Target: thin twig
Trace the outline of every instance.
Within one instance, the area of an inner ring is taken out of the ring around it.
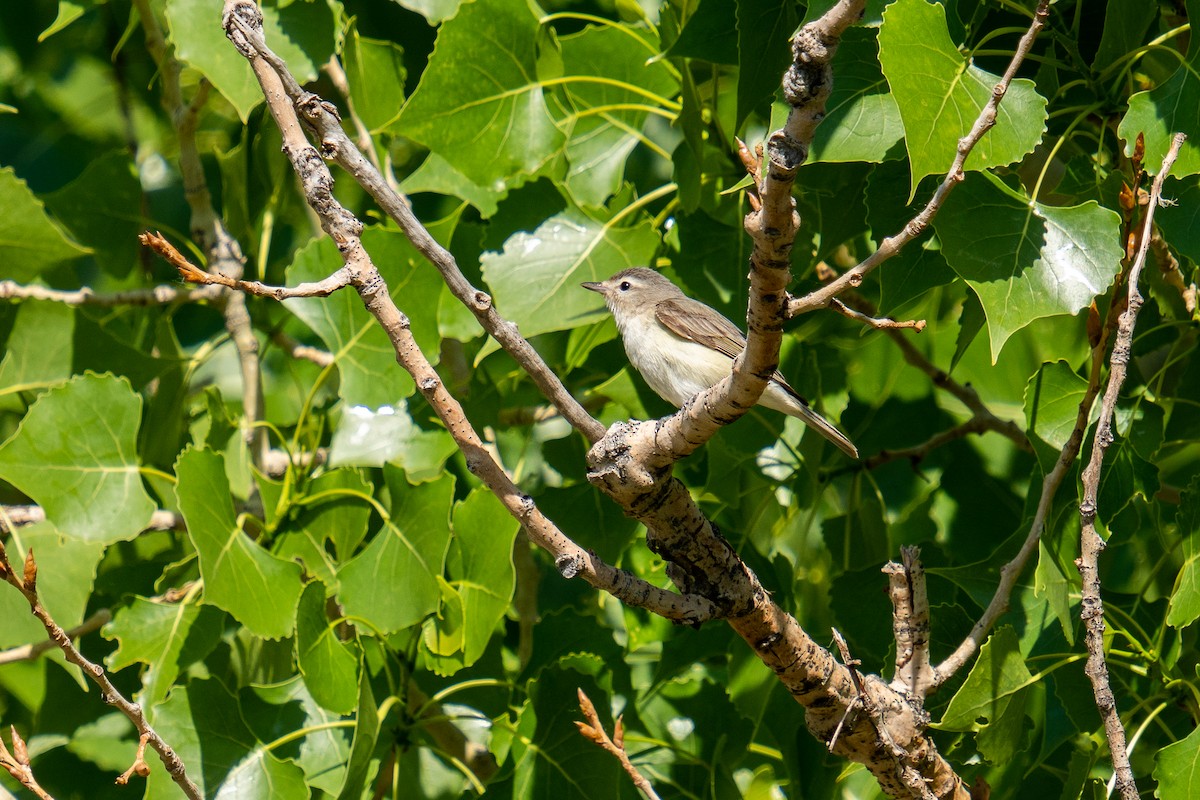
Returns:
[[[8,522],[17,527],[39,523],[45,521],[46,517],[45,511],[41,506],[33,505],[5,505],[0,507],[0,531],[6,530]],[[161,509],[153,512],[150,520],[143,530],[185,530],[182,516],[176,512]]]
[[[160,285],[152,288],[138,289],[109,293],[98,293],[87,287],[76,290],[59,290],[33,285],[22,285],[8,280],[0,282],[0,300],[38,300],[61,303],[72,306],[85,306],[106,307],[168,305],[177,302],[203,302],[218,299],[222,292],[220,287],[193,288],[176,285]]]
[[[55,648],[55,642],[48,640],[35,643],[23,645],[0,651],[0,665],[22,661],[33,660],[39,657],[42,653]],[[105,608],[97,611],[79,625],[66,631],[66,636],[73,640],[98,630],[113,619],[110,609]]]
[[[790,299],[787,304],[787,317],[794,317],[829,305],[830,301],[846,290],[861,285],[865,276],[877,267],[900,252],[902,248],[925,231],[941,208],[947,196],[965,177],[963,169],[966,159],[985,134],[995,125],[997,110],[1020,66],[1046,22],[1049,12],[1050,0],[1040,0],[1029,28],[1022,37],[1002,78],[994,87],[990,98],[981,111],[968,134],[959,140],[955,158],[946,176],[926,206],[895,235],[884,239],[877,250],[869,257],[834,281],[802,297]]]
[[[22,593],[34,614],[44,626],[50,639],[61,649],[67,660],[81,669],[85,675],[100,687],[104,702],[115,707],[131,721],[141,736],[146,736],[151,747],[155,750],[171,778],[190,800],[202,800],[202,793],[187,776],[184,762],[148,722],[141,706],[128,700],[115,688],[103,667],[86,659],[74,645],[66,631],[61,628],[42,605],[36,589],[37,569],[32,548],[26,552],[23,572],[19,576],[11,566],[4,546],[0,543],[0,577]]]
[[[1141,232],[1139,248],[1128,277],[1127,307],[1121,315],[1111,356],[1109,380],[1103,395],[1090,459],[1082,474],[1083,498],[1080,506],[1081,530],[1081,551],[1076,563],[1081,576],[1081,616],[1086,630],[1085,641],[1088,654],[1085,671],[1092,684],[1096,703],[1105,727],[1115,774],[1117,791],[1124,800],[1138,800],[1138,791],[1129,761],[1125,733],[1110,684],[1104,649],[1105,622],[1098,569],[1099,553],[1106,547],[1095,527],[1100,479],[1105,451],[1114,439],[1113,420],[1115,409],[1126,375],[1138,313],[1144,301],[1137,285],[1151,241],[1154,212],[1159,204],[1164,181],[1171,169],[1186,136],[1179,132],[1174,137],[1152,186]]]
[[[922,332],[928,324],[925,319],[900,321],[889,318],[876,318],[849,307],[841,301],[835,298],[830,301],[830,308],[843,316],[879,330],[888,329],[911,329],[918,333]]]
[[[593,703],[580,687],[577,693],[580,708],[587,722],[574,721],[581,735],[618,759],[623,769],[637,788],[643,793],[648,800],[660,800],[649,780],[633,765],[624,746],[622,717],[618,716],[614,723],[614,732],[611,738],[606,733]]]
[[[231,278],[221,274],[208,272],[194,265],[167,240],[159,233],[151,233],[147,231],[138,237],[141,243],[155,252],[178,270],[182,279],[190,283],[206,285],[218,285],[256,296],[280,300],[296,298],[326,297],[351,284],[349,272],[345,269],[338,270],[321,281],[305,283],[293,287],[273,286],[256,281],[248,281]]]
[[[17,732],[15,726],[10,726],[11,738],[13,749],[11,753],[0,738],[0,765],[18,782],[37,796],[41,800],[54,800],[54,798],[39,785],[33,773],[25,742]]]

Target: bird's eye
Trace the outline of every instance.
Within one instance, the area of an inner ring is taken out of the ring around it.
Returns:
[[[628,291],[631,287],[631,283],[628,281],[622,281],[619,286],[620,291]]]

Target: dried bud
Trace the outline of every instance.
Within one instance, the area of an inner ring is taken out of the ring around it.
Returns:
[[[623,726],[623,714],[616,719],[614,726],[614,731],[612,739],[615,746],[619,749],[624,749],[623,742],[624,733]]]
[[[1144,133],[1139,133],[1136,139],[1133,153],[1131,158],[1135,172],[1139,174],[1142,170],[1142,166],[1144,159],[1145,152]]]
[[[1087,334],[1090,347],[1093,349],[1099,347],[1102,329],[1102,323],[1095,301],[1090,304],[1088,311],[1087,324]]]
[[[1127,219],[1131,213],[1134,207],[1134,194],[1133,190],[1128,183],[1123,183],[1119,195],[1119,204]]]
[[[14,726],[10,726],[13,756],[20,765],[29,766],[30,762],[25,741],[21,738]]]
[[[27,552],[24,565],[24,579],[25,589],[31,593],[36,593],[37,567],[34,558],[33,548],[31,547]]]

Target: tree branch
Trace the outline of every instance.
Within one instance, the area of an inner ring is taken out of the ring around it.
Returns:
[[[0,764],[13,778],[36,796],[40,800],[54,800],[54,798],[39,785],[33,773],[25,742],[17,732],[15,726],[10,726],[11,741],[13,749],[11,753],[0,738]]]
[[[885,239],[872,255],[834,281],[803,297],[790,299],[787,304],[787,317],[794,317],[829,305],[831,300],[847,290],[861,285],[864,277],[880,265],[900,252],[902,248],[925,231],[943,205],[946,197],[965,177],[963,169],[967,158],[984,135],[995,125],[997,109],[1017,71],[1043,27],[1048,16],[1050,0],[1039,0],[1031,25],[1022,37],[1002,78],[993,89],[991,98],[984,106],[968,134],[959,141],[956,155],[946,176],[927,205],[895,235]]]
[[[32,549],[26,552],[23,574],[19,576],[12,568],[5,547],[0,543],[0,577],[22,593],[34,614],[44,626],[50,639],[62,650],[67,660],[79,667],[85,675],[100,687],[104,702],[114,706],[132,722],[141,736],[145,736],[173,780],[190,800],[202,800],[202,793],[187,776],[184,763],[166,741],[149,724],[141,706],[126,699],[113,685],[103,667],[86,659],[75,646],[67,633],[53,619],[47,610],[41,605],[36,586],[37,570]]]
[[[1174,137],[1152,186],[1141,232],[1139,248],[1128,277],[1127,307],[1121,315],[1110,361],[1109,379],[1103,396],[1090,459],[1082,474],[1083,498],[1079,508],[1082,527],[1080,557],[1075,561],[1081,576],[1081,616],[1086,630],[1085,641],[1088,653],[1085,672],[1092,684],[1096,703],[1105,727],[1115,774],[1117,791],[1124,800],[1138,800],[1138,790],[1129,762],[1125,733],[1110,684],[1104,650],[1105,623],[1098,567],[1099,554],[1106,546],[1095,528],[1100,477],[1105,453],[1114,438],[1112,425],[1117,401],[1126,376],[1137,316],[1143,302],[1138,283],[1151,242],[1154,213],[1161,200],[1162,188],[1186,136],[1178,132]]]
[[[277,76],[279,92],[293,103],[301,119],[320,141],[320,155],[335,161],[353,177],[397,224],[414,246],[441,274],[451,292],[474,316],[484,330],[496,340],[533,380],[543,395],[554,404],[565,419],[592,443],[604,436],[604,429],[565,388],[559,379],[532,346],[520,334],[515,324],[502,317],[494,307],[490,296],[469,283],[449,251],[437,243],[412,212],[410,202],[387,182],[376,168],[353,143],[342,129],[336,107],[302,88],[283,62],[266,44],[261,34],[239,28],[239,33],[245,40],[243,56],[262,59]]]
[[[889,562],[882,570],[889,578],[889,594],[893,607],[893,632],[896,645],[895,672],[892,687],[903,691],[919,703],[923,701],[925,687],[934,679],[929,654],[930,622],[927,588],[919,548],[912,546],[901,547],[902,563]]]
[[[455,398],[451,396],[414,340],[407,319],[391,299],[388,288],[359,240],[363,225],[332,196],[333,179],[317,151],[308,143],[284,86],[284,75],[294,84],[294,79],[263,41],[261,14],[251,0],[225,0],[223,22],[228,37],[249,62],[261,86],[271,113],[282,133],[284,152],[300,179],[306,199],[341,252],[348,284],[358,292],[364,304],[390,338],[400,364],[412,375],[419,390],[438,415],[464,456],[468,467],[497,497],[536,544],[550,552],[563,577],[579,577],[627,603],[643,607],[674,621],[695,624],[714,617],[717,608],[705,598],[678,595],[650,584],[625,571],[616,569],[576,544],[544,516],[531,497],[521,492],[489,453]],[[298,104],[302,112],[311,115],[315,103],[318,115],[328,113],[314,96],[308,95]]]
[[[22,661],[33,660],[37,658],[43,653],[55,647],[55,643],[49,639],[33,644],[27,644],[0,651],[0,665]],[[74,640],[100,629],[112,619],[111,611],[105,608],[99,610],[79,625],[66,631],[65,635],[70,639]]]
[[[162,84],[162,103],[174,123],[180,147],[179,162],[185,197],[191,211],[190,230],[193,239],[205,253],[210,269],[231,279],[241,279],[244,269],[244,258],[239,244],[229,232],[214,209],[196,142],[199,113],[207,100],[211,85],[204,79],[190,103],[184,102],[180,80],[182,66],[170,51],[161,27],[148,0],[133,0],[145,34],[147,49],[157,64]],[[243,408],[242,432],[252,463],[260,468],[269,446],[266,429],[256,424],[263,418],[264,406],[257,338],[253,331],[244,295],[234,292],[223,292],[225,326],[238,354],[242,380]],[[257,492],[256,485],[251,481],[250,492]]]
[[[221,296],[221,288],[217,286],[194,289],[171,285],[162,285],[151,288],[130,290],[111,293],[97,293],[86,286],[77,290],[59,290],[33,285],[20,285],[14,281],[0,281],[0,300],[38,300],[61,303],[72,306],[86,306],[105,307],[167,305],[176,302],[192,302],[213,301]]]
[[[619,763],[636,787],[649,800],[660,800],[651,783],[632,763],[624,746],[622,717],[618,716],[614,723],[614,732],[611,739],[606,733],[595,707],[591,700],[580,687],[577,692],[580,709],[587,722],[574,721],[581,735],[618,759]]]

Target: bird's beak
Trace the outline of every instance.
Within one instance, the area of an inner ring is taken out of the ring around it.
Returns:
[[[594,282],[582,282],[581,285],[584,288],[601,294],[605,294],[605,288],[602,283]]]

